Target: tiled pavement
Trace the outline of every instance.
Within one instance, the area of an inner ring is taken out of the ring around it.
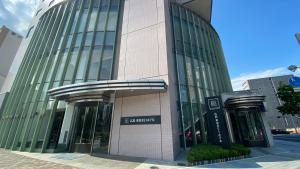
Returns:
[[[107,157],[103,158],[90,156],[85,154],[70,153],[54,154],[45,154],[21,152],[11,152],[0,149],[0,168],[50,168],[62,168],[66,169],[74,167],[92,169],[92,168],[107,169],[186,169],[223,168],[233,169],[234,168],[248,168],[255,169],[259,168],[274,169],[300,169],[300,142],[291,142],[276,140],[274,148],[254,148],[252,155],[253,157],[245,159],[222,163],[213,164],[202,166],[188,167],[176,166],[177,162],[173,162],[150,160],[145,160],[136,158],[116,157]]]
[[[11,152],[6,150],[0,149],[0,168],[3,169],[39,169],[37,168],[44,169],[75,169],[75,167],[73,167],[61,164],[54,163],[52,162],[35,159],[21,155],[15,154]]]
[[[146,159],[142,158],[122,157],[118,156],[94,157],[87,154],[73,153],[50,153],[46,154],[36,153],[20,152],[14,151],[13,153],[36,159],[47,161],[54,163],[56,163],[75,167],[79,168],[92,169],[133,169],[135,168],[145,161],[145,160]]]

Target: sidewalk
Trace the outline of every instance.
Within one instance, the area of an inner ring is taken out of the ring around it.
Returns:
[[[231,169],[236,168],[257,168],[280,169],[300,169],[300,142],[290,142],[278,140],[274,140],[275,146],[271,148],[252,148],[252,157],[246,159],[227,162],[207,165],[202,166],[186,167],[177,165],[178,162],[173,162],[153,160],[145,160],[141,158],[134,158],[124,157],[114,156],[116,157],[109,156],[109,158],[105,157],[93,157],[86,154],[71,153],[51,154],[30,153],[24,152],[12,152],[6,151],[6,153],[10,153],[12,157],[13,156],[18,155],[11,163],[16,163],[20,157],[25,158],[33,158],[39,162],[43,161],[49,165],[58,165],[74,167],[78,168],[97,169],[193,169],[216,168],[227,168]],[[5,163],[9,163],[7,159]],[[0,168],[4,168],[0,164]],[[0,150],[1,152],[6,150]],[[32,168],[36,168],[33,165]]]

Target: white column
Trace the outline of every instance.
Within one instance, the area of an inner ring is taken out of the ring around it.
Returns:
[[[66,110],[62,126],[59,140],[59,144],[67,144],[69,139],[71,125],[72,123],[72,119],[74,112],[74,105],[72,102],[71,104],[67,104]]]

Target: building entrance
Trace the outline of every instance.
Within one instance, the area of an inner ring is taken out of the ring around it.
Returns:
[[[246,109],[248,110],[236,110],[230,114],[231,121],[234,137],[236,142],[248,146],[267,146],[266,138],[266,134],[263,127],[263,123],[262,118],[260,112],[253,110],[252,110]]]
[[[92,154],[96,153],[107,154],[108,150],[110,134],[111,120],[112,109],[112,105],[101,102],[85,102],[83,103],[79,103],[75,105],[74,116],[72,127],[73,133],[71,138],[70,151],[73,152],[88,153]]]

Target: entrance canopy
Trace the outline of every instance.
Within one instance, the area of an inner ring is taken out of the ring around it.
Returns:
[[[116,97],[137,96],[138,95],[152,94],[161,92],[165,92],[167,90],[167,86],[164,80],[111,80],[107,81],[100,81],[81,83],[63,86],[51,89],[48,92],[50,96],[56,99],[60,100],[64,100],[67,102],[76,102],[93,101],[97,100],[102,101],[108,101],[111,94],[115,94],[115,98]]]
[[[262,108],[264,100],[265,100],[265,96],[259,95],[250,95],[248,96],[240,96],[228,98],[225,102],[225,107],[228,109],[241,109],[258,108]]]

